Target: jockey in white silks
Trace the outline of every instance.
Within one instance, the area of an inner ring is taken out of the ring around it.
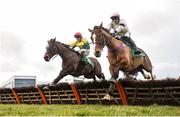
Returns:
[[[122,41],[132,49],[132,48],[135,49],[135,54],[144,56],[144,54],[140,52],[135,43],[131,38],[130,35],[131,37],[131,33],[130,33],[126,23],[124,19],[120,19],[120,17],[119,13],[116,12],[112,14],[110,18],[111,18],[112,21],[111,22],[108,26],[107,29],[115,38],[120,40]]]

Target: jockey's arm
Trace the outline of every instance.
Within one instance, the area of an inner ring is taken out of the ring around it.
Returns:
[[[76,46],[80,47],[80,48],[88,41],[84,38],[80,41],[82,42],[77,43]]]
[[[120,25],[116,28],[116,31],[119,32],[126,33],[128,31],[127,22],[126,24],[125,20],[121,19]]]
[[[121,25],[117,27],[115,31],[117,32],[121,32],[126,33],[128,31],[128,27],[127,26],[123,26]]]
[[[76,46],[77,42],[78,41],[75,41],[69,44],[68,45],[72,47],[75,46]]]

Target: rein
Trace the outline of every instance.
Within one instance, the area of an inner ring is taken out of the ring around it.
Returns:
[[[52,60],[56,58],[58,55],[57,53],[56,55],[55,55],[51,58]],[[55,45],[58,49],[57,43],[55,41]]]
[[[52,60],[58,56],[58,54],[55,55],[51,58]]]

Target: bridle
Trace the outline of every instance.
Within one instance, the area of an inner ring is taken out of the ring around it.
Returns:
[[[96,37],[95,36],[96,39],[95,40],[95,44],[100,47],[103,48],[104,48],[107,43],[107,41],[103,38],[107,38],[102,34],[102,30],[101,32],[102,29],[95,29],[92,34],[91,37],[92,40],[94,40],[92,36],[94,33]],[[97,39],[97,37],[99,41],[96,41]],[[94,41],[93,42],[94,44]]]
[[[58,52],[59,52],[58,47],[57,47],[56,42],[54,44],[53,46],[55,46],[56,50],[53,49],[53,47],[52,48],[49,48],[49,43],[47,48],[48,48],[48,53],[49,53],[53,55],[54,54],[54,56],[50,58],[53,59],[56,58],[58,56]],[[54,53],[55,53],[55,54]]]
[[[105,38],[108,38],[108,37],[106,37],[107,36],[102,34],[102,31],[103,29],[95,29],[95,30],[93,30],[93,33],[92,33],[91,38],[93,38],[92,35],[95,33],[97,35],[98,34],[99,37],[98,37],[98,40],[102,40],[103,41],[102,43],[99,43],[98,41],[95,42],[95,43],[98,47],[100,47],[100,48],[104,48],[105,45],[108,45],[108,40],[105,40]],[[125,47],[125,44],[116,46],[115,48],[112,49],[108,49],[109,52],[116,51],[116,50],[121,49]],[[94,39],[97,40],[97,39]],[[96,37],[97,38],[97,37]],[[113,38],[113,37],[112,38]]]

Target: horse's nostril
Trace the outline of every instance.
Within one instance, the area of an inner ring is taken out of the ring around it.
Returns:
[[[100,57],[101,56],[101,52],[100,51],[96,51],[95,54],[96,57]]]
[[[44,56],[44,58],[47,62],[48,60],[48,56]]]
[[[99,54],[100,52],[101,51],[96,51],[96,54]]]

